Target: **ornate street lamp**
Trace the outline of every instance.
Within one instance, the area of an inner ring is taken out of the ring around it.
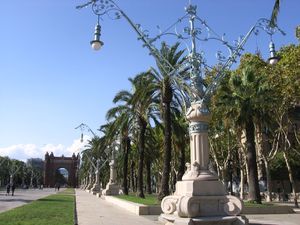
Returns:
[[[101,162],[100,159],[94,159],[87,153],[85,155],[90,163],[91,165],[90,173],[89,178],[89,185],[86,185],[85,189],[90,189],[90,192],[94,194],[101,195],[101,186],[99,178],[99,174],[101,170],[105,164],[108,160],[107,158],[106,160]],[[94,136],[92,137],[96,137],[96,134],[91,130],[89,126],[83,123],[80,124],[80,125],[75,128],[76,129],[80,129],[81,131],[81,136],[80,140],[82,144],[83,140],[83,133],[85,130],[89,132]],[[92,185],[92,171],[94,171],[95,181],[94,185],[93,183]],[[96,43],[94,43],[94,48],[92,43],[92,47],[95,49],[99,49]],[[96,165],[94,161],[96,160]],[[102,164],[100,167],[100,163]],[[97,23],[96,27],[98,25]]]
[[[101,27],[99,23],[100,22],[98,22],[95,27],[94,38],[90,43],[92,48],[95,50],[100,50],[101,48],[104,44],[100,39],[101,33]]]
[[[242,224],[246,223],[242,217],[232,217],[240,214],[242,210],[243,204],[241,200],[233,196],[227,196],[225,189],[222,183],[215,174],[211,173],[208,168],[209,158],[208,131],[208,124],[210,120],[210,113],[208,109],[207,104],[211,96],[225,75],[224,71],[230,68],[241,54],[244,46],[251,34],[257,34],[259,30],[263,30],[272,37],[277,30],[283,34],[285,33],[276,26],[270,27],[270,21],[266,19],[259,19],[254,26],[252,26],[246,35],[240,38],[232,45],[225,39],[224,35],[218,35],[207,23],[197,15],[197,6],[189,4],[185,9],[185,14],[169,27],[164,30],[160,30],[159,35],[151,38],[147,30],[145,30],[138,24],[134,23],[116,3],[114,0],[93,0],[77,7],[79,9],[92,5],[93,12],[97,15],[99,25],[99,18],[106,15],[114,19],[124,18],[138,35],[138,39],[143,42],[143,46],[147,48],[158,63],[168,66],[172,71],[169,76],[181,76],[181,71],[187,71],[190,76],[190,84],[192,92],[191,98],[188,98],[183,92],[183,99],[189,107],[186,117],[189,122],[190,146],[190,164],[187,165],[187,169],[181,181],[177,182],[176,187],[176,192],[172,195],[166,197],[162,200],[161,205],[163,213],[159,219],[169,224],[195,224],[208,223],[209,217],[214,216],[217,221],[227,221],[226,224],[230,224],[237,220]],[[182,68],[174,68],[168,61],[159,51],[154,44],[168,34],[186,43],[189,39],[192,45],[188,50],[188,56]],[[197,41],[207,41],[213,40],[218,42],[227,48],[230,56],[226,57],[220,52],[216,53],[219,61],[219,71],[212,81],[211,85],[205,87],[203,80],[206,69],[210,69],[205,60],[202,52],[197,52]],[[187,20],[190,26],[184,28],[182,33],[178,32],[180,25]],[[275,63],[275,50],[274,45],[272,45],[270,63]],[[95,40],[100,42],[100,32],[96,31]],[[103,43],[98,43],[101,47]]]
[[[272,40],[269,45],[270,57],[268,60],[268,62],[270,65],[274,65],[278,63],[279,59],[279,58],[280,57],[276,56],[275,45]]]

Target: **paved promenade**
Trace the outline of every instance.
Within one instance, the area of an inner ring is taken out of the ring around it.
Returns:
[[[90,194],[85,191],[80,189],[76,189],[76,197],[78,221],[78,225],[147,225],[162,224],[157,221],[157,217],[138,216],[106,201],[100,198],[98,198],[94,195]]]
[[[44,188],[43,190],[35,189],[16,189],[15,192],[14,196],[11,196],[11,192],[9,196],[6,196],[6,191],[2,190],[0,192],[0,213],[19,206],[26,204],[30,202],[44,197],[55,193],[54,189],[50,189]]]
[[[76,188],[76,197],[78,220],[78,225],[156,225],[158,224],[163,225],[158,220],[158,216],[138,216],[106,201],[82,190]],[[291,214],[285,214],[253,215],[247,215],[247,219],[248,218],[251,225],[300,225],[300,211],[297,209],[297,213]]]
[[[76,192],[76,196],[78,219],[78,224],[81,225],[157,225],[161,224],[158,220],[158,216],[138,216],[106,201],[77,188]],[[6,196],[4,191],[0,191],[0,213],[10,209],[14,208],[55,193],[54,189],[42,189],[44,190],[32,189],[26,190],[16,189],[15,196]],[[300,209],[296,209],[294,214],[280,214],[258,215],[247,215],[251,225],[300,225]]]

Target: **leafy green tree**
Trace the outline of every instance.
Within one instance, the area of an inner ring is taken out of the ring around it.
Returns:
[[[0,184],[1,182],[0,186],[2,186],[6,184],[8,181],[9,183],[9,171],[10,159],[7,157],[1,157],[0,155],[0,169],[1,167],[0,174]]]
[[[300,60],[299,56],[300,52],[300,46],[290,45],[280,49],[279,54],[281,59],[274,69],[273,74],[274,80],[276,79],[279,84],[276,91],[279,96],[279,100],[277,104],[274,108],[274,116],[277,123],[276,124],[280,133],[280,148],[283,152],[283,154],[288,172],[289,179],[292,186],[292,190],[294,197],[294,202],[296,207],[299,207],[297,200],[294,173],[292,169],[291,162],[291,157],[294,153],[298,153],[299,147],[297,147],[297,135],[300,133],[295,126],[296,118],[295,116],[296,110],[300,106],[296,103],[299,102],[300,96],[300,87],[299,89],[300,81],[299,79],[300,75],[300,70],[299,66]]]

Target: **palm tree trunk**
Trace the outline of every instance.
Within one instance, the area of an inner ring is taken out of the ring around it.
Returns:
[[[146,190],[148,194],[152,194],[151,185],[151,160],[150,162],[149,157],[145,157],[147,158],[146,161],[146,173],[147,181]]]
[[[123,193],[126,195],[128,195],[128,159],[130,148],[130,139],[131,138],[127,137],[125,138],[124,139],[125,144],[124,147],[124,151],[123,168]]]
[[[166,196],[170,195],[169,184],[171,166],[170,161],[171,163],[171,119],[170,102],[164,102],[163,118],[165,127],[164,128],[164,160],[162,177],[161,188],[158,198],[161,200]]]
[[[180,146],[179,149],[180,149],[179,164],[178,172],[177,177],[177,181],[181,181],[185,171],[185,148],[182,146]]]
[[[138,145],[139,151],[139,158],[138,177],[138,196],[142,198],[145,198],[143,187],[143,176],[144,158],[144,154],[145,140],[146,122],[142,119],[144,118],[139,118],[138,120],[140,130],[139,133],[139,141]]]
[[[291,166],[288,159],[287,153],[284,150],[283,154],[285,161],[288,171],[290,183],[291,183],[293,196],[294,200],[295,207],[298,208],[299,208],[298,202],[297,200],[296,187],[293,175]]]
[[[256,203],[261,204],[261,198],[259,189],[258,178],[257,163],[256,155],[255,142],[254,127],[253,118],[249,118],[246,122],[246,136],[247,156],[247,165],[249,173],[249,181],[248,179],[249,185],[249,197],[248,195],[249,200],[255,201]]]
[[[130,174],[131,172],[131,183],[132,191],[135,192],[136,191],[135,186],[135,181],[134,170],[135,164],[133,160],[131,163],[130,170],[131,170]]]

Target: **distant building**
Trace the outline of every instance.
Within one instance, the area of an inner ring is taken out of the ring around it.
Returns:
[[[39,158],[30,158],[29,160],[28,158],[26,163],[28,167],[32,167],[32,168],[40,170],[43,170],[44,167],[44,163],[43,159]]]

